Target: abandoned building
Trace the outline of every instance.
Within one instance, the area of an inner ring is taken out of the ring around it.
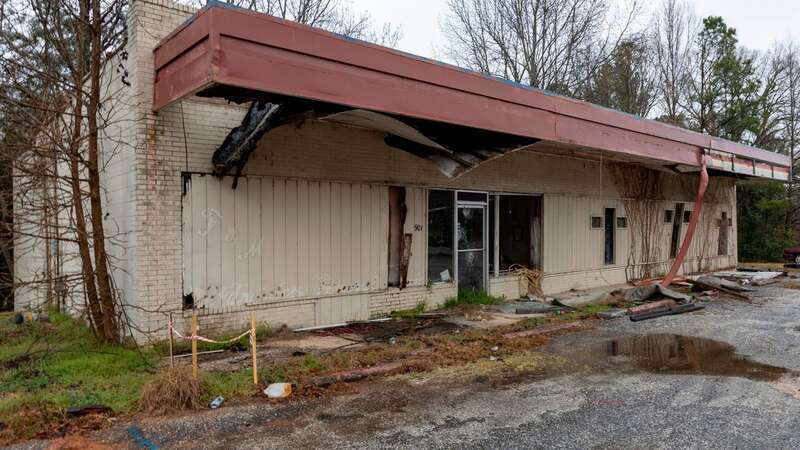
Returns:
[[[212,3],[199,11],[164,0],[133,0],[129,10],[127,48],[120,63],[126,70],[107,70],[108,91],[120,92],[114,103],[119,121],[104,131],[118,144],[104,155],[105,211],[118,236],[113,246],[114,284],[141,332],[165,331],[165,312],[171,312],[182,327],[193,309],[198,310],[203,333],[245,327],[252,311],[260,321],[299,327],[321,326],[379,317],[423,302],[431,308],[467,288],[516,299],[529,290],[517,267],[541,269],[543,293],[601,286],[666,274],[677,256],[691,219],[700,182],[708,174],[708,186],[689,251],[680,268],[682,274],[736,265],[736,184],[743,181],[788,180],[789,158],[460,69],[451,66],[250,11]],[[48,245],[26,242],[37,248],[18,262],[17,279],[34,279],[48,269],[67,274],[80,268],[73,258],[45,258],[47,252],[69,253],[69,245],[58,240]],[[40,304],[45,293],[35,284],[16,290],[16,307]],[[78,289],[65,295],[81,297]]]

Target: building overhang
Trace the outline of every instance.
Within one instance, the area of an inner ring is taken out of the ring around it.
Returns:
[[[424,150],[438,158],[443,155],[462,165],[452,172],[457,175],[491,158],[469,149],[476,163],[452,158],[460,149],[438,148],[442,128],[432,134],[413,135],[412,127],[433,129],[432,124],[497,133],[498,138],[518,142],[517,146],[486,151],[502,154],[533,142],[548,143],[621,159],[661,164],[687,173],[699,168],[701,159],[705,157],[709,168],[745,177],[788,180],[790,160],[787,156],[717,138],[509,82],[263,14],[214,3],[202,9],[163,40],[154,50],[155,70],[153,111],[158,111],[169,104],[192,95],[225,98],[236,103],[293,99],[329,107],[320,119],[355,126],[371,125],[373,129],[397,137],[391,130],[399,131],[408,151]]]

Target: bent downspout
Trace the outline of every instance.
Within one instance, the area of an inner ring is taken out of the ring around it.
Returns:
[[[709,179],[707,171],[705,151],[701,150],[700,157],[700,163],[701,167],[699,185],[694,208],[691,214],[686,234],[684,238],[680,249],[667,276],[662,280],[661,285],[667,287],[671,284],[683,262],[691,244],[700,214],[705,193],[709,183]],[[675,216],[674,220],[682,220]]]

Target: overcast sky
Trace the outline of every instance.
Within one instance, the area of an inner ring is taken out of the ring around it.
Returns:
[[[729,25],[736,28],[741,44],[752,49],[766,49],[771,43],[791,38],[800,38],[800,0],[688,0],[693,4],[698,16],[721,15]],[[378,23],[391,22],[402,27],[403,37],[399,45],[400,50],[428,57],[443,59],[436,49],[441,49],[443,39],[439,24],[440,17],[445,13],[447,0],[350,0],[355,10],[368,10]],[[654,0],[642,0],[645,5],[660,3]]]

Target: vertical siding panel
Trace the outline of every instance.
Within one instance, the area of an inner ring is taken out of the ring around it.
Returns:
[[[342,225],[342,185],[338,183],[330,183],[331,195],[331,208],[330,215],[331,219],[330,240],[330,261],[331,277],[329,289],[329,293],[335,293],[340,288],[344,272],[341,247],[342,247],[342,239],[340,232]]]
[[[220,289],[222,288],[221,277],[221,270],[222,214],[220,200],[222,181],[215,177],[203,177],[206,181],[207,190],[206,194],[207,202],[206,232],[207,234],[207,284],[209,291],[209,296],[213,298],[215,304],[220,304]]]
[[[297,226],[298,232],[298,285],[300,288],[300,295],[304,296],[312,292],[309,286],[309,220],[309,181],[298,181],[298,201],[297,199],[298,222]]]
[[[373,186],[371,189],[371,212],[370,216],[371,228],[371,244],[370,275],[371,289],[381,288],[380,275],[382,268],[380,262],[381,248],[383,244],[381,229],[381,211],[380,207],[381,193],[381,187]]]
[[[235,266],[235,275],[236,283],[234,291],[236,296],[235,305],[242,307],[246,300],[246,296],[249,291],[249,241],[248,237],[249,233],[248,226],[248,195],[249,179],[244,177],[239,180],[238,188],[234,190],[235,212],[235,247],[236,251]]]
[[[384,288],[388,287],[388,257],[389,223],[389,200],[388,187],[382,185],[381,189],[380,208],[380,228],[379,233],[381,234],[380,257],[379,268],[380,266],[380,286]]]
[[[205,231],[208,225],[205,220],[206,200],[206,177],[200,177],[192,188],[192,245],[193,249],[192,254],[192,275],[194,299],[200,304],[205,304],[207,300],[206,267],[207,260],[205,251],[207,243]]]
[[[341,184],[341,191],[340,204],[341,210],[340,215],[341,219],[340,228],[337,233],[339,237],[339,257],[342,267],[342,276],[339,280],[339,285],[349,286],[352,282],[352,267],[351,252],[352,248],[351,239],[351,197],[352,185],[348,184]]]
[[[333,218],[331,212],[333,202],[331,192],[331,184],[324,182],[320,184],[320,196],[319,200],[320,214],[320,251],[320,291],[321,295],[329,292],[331,282],[333,279],[333,270],[331,260],[331,248],[332,244],[331,233]]]
[[[192,215],[193,211],[192,192],[195,186],[198,182],[193,175],[188,185],[188,189],[182,199],[183,203],[182,216],[183,223],[182,236],[183,258],[183,295],[193,292],[193,268],[192,264],[193,258],[193,225]]]
[[[291,297],[297,296],[299,291],[298,266],[299,247],[298,232],[298,182],[294,180],[286,180],[286,194],[284,210],[285,216],[286,258],[286,281],[287,295]]]
[[[275,282],[275,269],[276,265],[275,261],[274,248],[275,239],[273,223],[274,224],[274,182],[272,178],[264,178],[261,184],[261,234],[263,239],[262,244],[261,262],[262,270],[262,298],[266,296],[270,297],[274,296]]]
[[[247,211],[248,219],[248,265],[249,269],[248,292],[248,302],[253,303],[261,300],[262,284],[262,277],[263,269],[261,264],[263,248],[263,237],[261,233],[261,185],[263,180],[260,178],[250,178],[248,184],[248,207]]]
[[[235,284],[236,280],[235,273],[235,244],[236,240],[234,191],[229,187],[230,179],[223,179],[221,182],[221,235],[222,239],[221,248],[222,259],[221,264],[221,293],[220,306],[226,307],[232,306],[235,298]]]
[[[277,296],[282,297],[286,296],[287,284],[287,247],[286,224],[286,180],[282,179],[275,179],[273,196],[274,208],[273,220],[274,252],[275,291]]]
[[[367,290],[371,288],[371,278],[370,274],[371,268],[371,221],[370,223],[372,202],[371,195],[371,187],[365,184],[361,186],[361,203],[360,216],[361,224],[360,228],[361,232],[360,234],[361,250],[359,261],[361,290]]]
[[[320,222],[320,182],[311,182],[309,188],[309,237],[309,266],[308,270],[309,276],[308,286],[309,294],[321,294],[320,278],[321,266],[321,240],[322,228]]]
[[[361,249],[362,245],[361,236],[361,186],[354,183],[351,187],[351,231],[350,235],[351,247],[351,273],[350,290],[362,289],[361,266]]]

